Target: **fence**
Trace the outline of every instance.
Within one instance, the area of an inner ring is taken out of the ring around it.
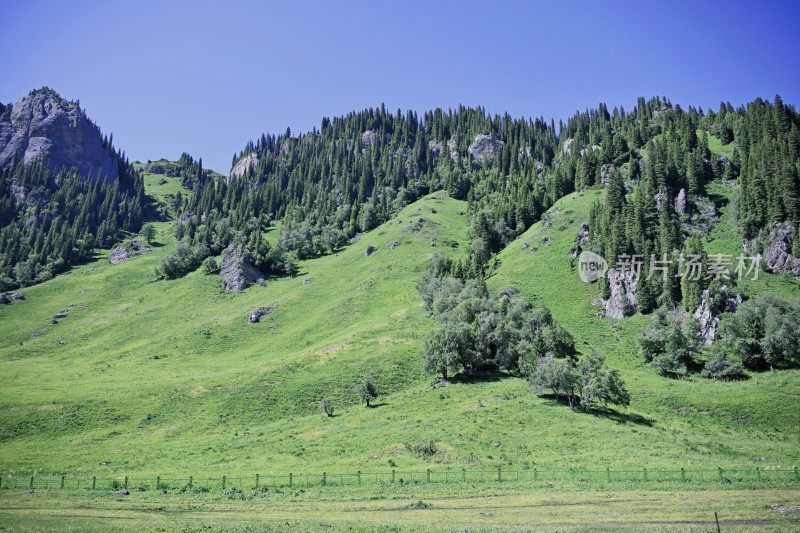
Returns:
[[[757,468],[678,469],[666,470],[661,469],[593,470],[584,469],[550,470],[529,469],[525,470],[487,470],[407,471],[339,473],[264,475],[229,477],[224,475],[219,477],[139,478],[134,476],[104,477],[84,477],[64,474],[58,475],[38,475],[4,474],[0,477],[0,489],[41,489],[156,490],[223,490],[233,488],[245,489],[267,487],[335,486],[386,483],[448,483],[489,481],[556,482],[599,482],[603,483],[636,482],[642,483],[676,481],[691,483],[708,482],[732,482],[755,481],[800,483],[800,473],[797,467],[790,469]]]

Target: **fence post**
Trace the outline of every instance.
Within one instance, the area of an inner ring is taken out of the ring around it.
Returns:
[[[289,487],[292,487],[293,481],[293,476],[291,472],[289,474]]]
[[[685,470],[682,466],[681,469],[681,479],[684,483],[686,481],[685,474]]]
[[[225,490],[226,486],[226,477],[224,474],[222,477],[222,489]]]
[[[497,480],[500,481],[502,481],[501,471],[501,467],[498,467],[498,476]]]
[[[61,478],[60,488],[63,489],[64,489],[65,481],[65,473],[62,473]]]
[[[462,482],[465,482],[466,480],[465,468],[462,468]]]
[[[160,476],[157,476],[156,485],[156,490],[160,490]]]
[[[800,481],[800,473],[798,472],[798,468],[799,467],[795,466],[793,468],[795,480],[798,481]]]
[[[128,485],[128,476],[125,476],[124,481],[124,488],[127,489]]]
[[[395,483],[395,471],[393,468],[392,473],[392,477],[391,479],[392,483]]]
[[[607,476],[607,480],[610,484],[611,481],[610,470],[607,466],[606,471]]]
[[[430,469],[427,469],[426,472],[426,482],[429,483],[430,483]]]
[[[647,470],[646,468],[643,468],[643,478],[644,482],[646,482],[648,481]]]
[[[325,486],[327,482],[326,476],[327,478],[326,472],[323,472],[322,483],[323,486]]]
[[[723,478],[723,472],[722,468],[718,468],[718,477],[721,482]]]
[[[32,489],[33,489],[34,481],[34,476],[30,476],[30,484],[29,488]]]
[[[255,488],[258,489],[259,487],[259,474],[256,474],[255,479]]]
[[[360,487],[361,484],[361,470],[357,471],[357,482]]]
[[[189,480],[189,487],[192,488],[193,486],[193,476],[190,475]]]

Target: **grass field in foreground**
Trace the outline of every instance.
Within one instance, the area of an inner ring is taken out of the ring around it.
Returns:
[[[229,531],[233,532],[298,531],[662,531],[716,532],[714,513],[718,515],[722,531],[796,531],[800,526],[800,515],[794,506],[800,504],[800,493],[797,489],[737,488],[710,488],[706,490],[687,490],[672,486],[654,490],[640,490],[612,485],[603,487],[568,484],[558,485],[479,484],[467,486],[449,485],[429,486],[419,485],[284,490],[198,493],[135,492],[125,496],[105,491],[49,491],[30,493],[0,491],[0,527],[7,531],[69,530],[74,531]]]

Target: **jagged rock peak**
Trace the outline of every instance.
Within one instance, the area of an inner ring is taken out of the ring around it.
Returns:
[[[54,91],[44,88],[32,93],[0,111],[0,170],[4,169],[14,161],[15,156],[23,158],[23,164],[27,166],[45,156],[48,164],[53,170],[76,167],[83,176],[93,179],[102,174],[111,183],[119,178],[118,160],[104,144],[100,130],[82,111],[78,102],[65,101]]]

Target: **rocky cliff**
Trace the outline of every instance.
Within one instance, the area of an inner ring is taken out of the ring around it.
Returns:
[[[42,89],[22,98],[11,106],[0,106],[0,171],[13,162],[15,155],[23,159],[25,167],[43,156],[50,167],[57,171],[65,167],[76,167],[82,175],[94,179],[100,174],[110,181],[116,181],[119,176],[118,161],[104,145],[99,128],[88,119],[77,103],[66,101],[50,90]]]

